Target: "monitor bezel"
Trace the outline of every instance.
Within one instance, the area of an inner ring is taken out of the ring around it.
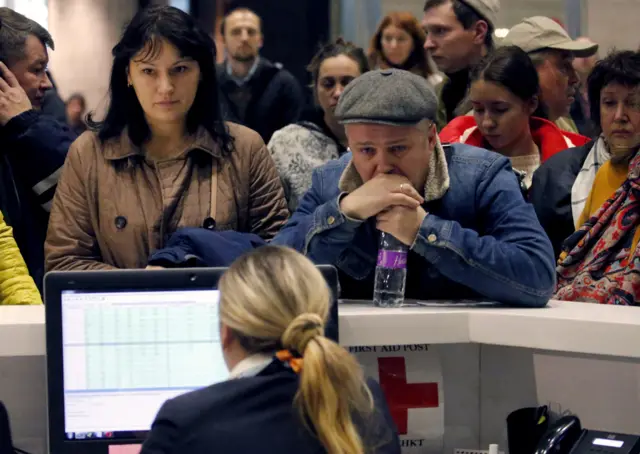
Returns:
[[[90,292],[129,291],[140,292],[145,291],[204,290],[216,289],[220,278],[227,268],[196,268],[190,269],[134,270],[52,272],[45,275],[45,313],[47,385],[48,452],[59,454],[94,453],[106,454],[110,445],[143,443],[149,431],[132,432],[132,437],[113,439],[67,439],[64,427],[64,376],[62,344],[62,294],[66,291]],[[332,266],[318,266],[333,293],[333,299],[325,335],[338,342],[338,309],[339,287],[337,270]]]

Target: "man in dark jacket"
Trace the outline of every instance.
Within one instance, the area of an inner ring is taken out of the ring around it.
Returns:
[[[7,8],[0,8],[0,69],[2,73],[0,79],[0,209],[14,230],[14,236],[31,274],[40,290],[44,273],[44,243],[51,204],[61,169],[69,147],[75,136],[67,127],[48,116],[39,113],[45,94],[52,86],[46,72],[48,61],[47,46],[53,48],[53,41],[49,33],[35,22]]]
[[[222,22],[221,27],[227,58],[225,62],[218,66],[218,76],[224,115],[227,120],[242,124],[258,132],[267,143],[275,131],[297,121],[306,103],[301,87],[292,74],[287,71],[278,63],[273,63],[258,55],[263,43],[260,18],[251,10],[241,8],[233,11],[226,16]]]

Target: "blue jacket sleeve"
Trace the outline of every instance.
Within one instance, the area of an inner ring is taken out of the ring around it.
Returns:
[[[351,243],[358,227],[362,226],[362,221],[350,219],[343,215],[339,208],[339,201],[342,194],[332,197],[327,201],[323,201],[321,178],[315,170],[312,177],[312,186],[302,198],[298,207],[288,222],[274,239],[272,243],[291,247],[304,254],[317,264],[335,264],[341,254]]]
[[[431,214],[427,215],[411,248],[436,267],[445,276],[497,301],[522,306],[540,307],[547,303],[555,286],[555,268],[553,250],[550,242],[539,222],[532,206],[524,201],[520,189],[507,160],[500,158],[488,167],[476,191],[476,202],[481,222],[484,227],[482,235],[473,230],[465,228],[455,221],[445,220]]]
[[[12,118],[2,129],[2,136],[6,143],[6,149],[10,151],[8,156],[15,172],[26,186],[32,189],[40,205],[49,213],[54,194],[69,147],[77,137],[69,128],[50,117],[32,110]]]

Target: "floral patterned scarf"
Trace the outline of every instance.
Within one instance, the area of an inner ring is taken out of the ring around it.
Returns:
[[[558,282],[554,298],[561,300],[623,305],[634,305],[640,301],[640,247],[636,246],[632,251],[633,241],[636,230],[640,224],[640,153],[637,153],[630,163],[628,176],[620,188],[600,208],[587,222],[565,241],[564,248],[567,254],[557,267]]]

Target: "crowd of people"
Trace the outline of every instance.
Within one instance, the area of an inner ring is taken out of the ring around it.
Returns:
[[[307,106],[304,88],[283,66],[259,55],[263,42],[261,18],[245,7],[229,12],[220,25],[227,59],[216,66],[216,45],[188,14],[169,6],[143,9],[133,19],[114,48],[106,116],[84,116],[87,102],[80,93],[69,97],[60,120],[46,108],[53,84],[47,71],[48,49],[54,47],[53,37],[37,23],[5,7],[0,12],[0,304],[40,304],[45,271],[193,266],[232,266],[221,284],[222,340],[232,376],[247,368],[274,381],[306,361],[297,401],[318,436],[313,441],[336,453],[366,452],[370,442],[377,442],[378,452],[397,452],[396,436],[378,388],[360,378],[357,365],[321,334],[330,299],[312,263],[337,266],[343,298],[371,299],[380,231],[409,246],[406,297],[418,299],[487,299],[518,306],[543,307],[550,298],[604,304],[636,305],[640,298],[640,52],[620,49],[600,59],[597,44],[584,37],[573,40],[558,22],[543,16],[524,18],[500,41],[495,36],[498,0],[427,0],[421,20],[403,11],[384,16],[367,50],[339,38],[322,46],[308,66],[314,103]],[[176,435],[165,431],[176,424],[166,406],[160,413],[144,452],[169,452]],[[279,392],[291,401],[299,386],[286,375]],[[256,392],[249,383],[227,386],[238,395]],[[372,407],[375,421],[351,420],[355,410],[370,416]],[[310,394],[311,386],[324,389],[322,403]],[[301,432],[283,445],[309,442]],[[173,409],[188,404],[191,397],[170,403]],[[270,352],[282,348],[276,369]],[[332,421],[323,405],[340,415]],[[287,309],[274,314],[267,303]]]
[[[137,14],[114,48],[108,108],[104,118],[86,115],[86,99],[77,92],[64,103],[63,122],[46,108],[55,89],[47,69],[48,49],[54,46],[53,37],[37,23],[7,8],[0,9],[0,139],[2,143],[0,206],[8,239],[0,266],[11,279],[3,288],[2,303],[39,303],[45,271],[184,266],[161,258],[176,236],[200,236],[208,246],[196,252],[202,265],[230,264],[237,257],[209,253],[216,245],[232,242],[242,251],[269,243],[292,247],[317,262],[337,265],[345,298],[369,298],[376,261],[378,230],[389,233],[410,247],[407,298],[487,298],[518,305],[544,305],[552,295],[568,300],[631,305],[636,304],[636,227],[634,209],[635,156],[640,144],[640,57],[636,51],[619,50],[599,59],[597,44],[584,37],[573,40],[557,21],[543,16],[524,18],[499,41],[494,34],[500,4],[495,0],[426,0],[422,21],[407,12],[392,12],[382,19],[367,50],[339,38],[322,46],[309,64],[313,103],[306,106],[303,86],[282,66],[259,55],[263,42],[261,18],[245,7],[229,12],[221,23],[226,59],[216,66],[216,47],[187,15],[170,8],[150,8]]]

